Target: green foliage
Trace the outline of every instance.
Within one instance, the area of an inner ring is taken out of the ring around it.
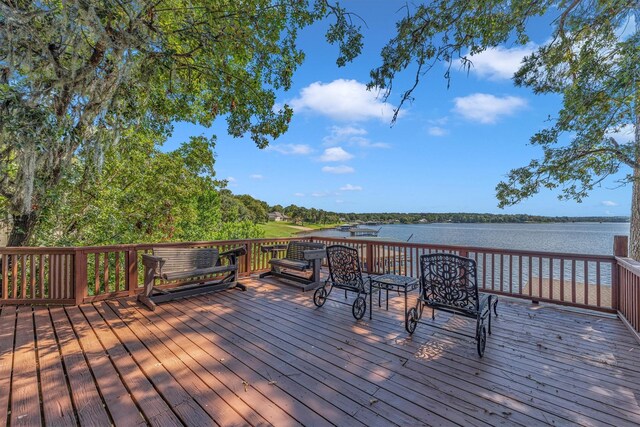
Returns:
[[[220,229],[216,234],[216,240],[230,240],[252,238],[260,238],[264,237],[264,232],[261,227],[257,224],[245,220],[238,222],[223,222]]]
[[[262,223],[268,221],[269,206],[266,202],[258,200],[254,198],[249,195],[238,195],[234,197],[246,207],[249,212],[247,220],[248,219],[255,223]]]
[[[226,209],[223,202],[229,197],[236,200],[227,190],[220,190],[221,183],[213,179],[214,158],[211,154],[215,141],[195,136],[173,152],[166,153],[159,151],[152,139],[144,138],[137,132],[123,139],[118,148],[113,147],[106,152],[103,171],[85,180],[83,165],[76,163],[63,182],[49,196],[53,202],[43,213],[33,241],[39,245],[88,245],[172,241],[197,241],[254,237],[259,237],[263,234],[252,221]]]
[[[300,207],[293,205],[283,208],[277,204],[276,206],[272,207],[271,211],[279,211],[290,217],[295,222],[304,224],[308,223],[315,224],[334,224],[339,222],[340,214],[332,212],[325,211],[321,209]]]
[[[335,21],[330,30],[330,41],[339,44],[341,61],[350,59],[361,49],[357,31],[343,9],[324,0],[284,0],[276,3],[266,0],[203,0],[184,2],[175,0],[114,2],[110,1],[67,1],[46,0],[35,2],[3,2],[0,8],[0,195],[3,205],[14,218],[26,217],[30,226],[20,232],[13,243],[22,244],[32,236],[37,220],[46,209],[53,209],[56,201],[48,196],[62,197],[61,188],[87,175],[100,176],[108,152],[131,134],[131,130],[167,135],[173,121],[186,121],[209,125],[218,117],[226,118],[228,133],[236,137],[247,135],[261,148],[287,130],[292,111],[287,105],[275,110],[275,90],[289,88],[294,71],[303,62],[304,54],[295,44],[299,30],[317,20],[333,16]],[[187,147],[192,152],[180,154],[188,168],[199,155],[210,156],[205,145]]]
[[[544,188],[555,189],[560,187],[561,197],[582,200],[593,187],[625,165],[635,168],[640,164],[638,154],[640,143],[637,136],[619,142],[611,136],[615,132],[633,127],[638,122],[640,99],[640,36],[638,18],[635,29],[625,27],[633,24],[631,18],[640,6],[639,1],[546,1],[534,2],[519,0],[508,2],[485,0],[470,2],[458,0],[430,2],[407,8],[407,16],[397,24],[397,35],[382,49],[382,65],[372,71],[370,87],[384,88],[388,98],[396,74],[412,66],[415,70],[415,84],[402,94],[400,106],[409,99],[425,72],[442,60],[450,66],[458,59],[468,70],[472,65],[472,55],[505,42],[528,43],[527,23],[532,17],[557,13],[551,41],[526,58],[514,79],[516,85],[531,87],[535,93],[553,93],[562,95],[564,105],[550,127],[531,137],[531,144],[541,146],[544,153],[542,160],[534,160],[527,166],[512,170],[507,181],[497,185],[497,195],[501,206],[514,204]],[[625,29],[632,34],[622,37],[618,34]],[[444,77],[451,79],[448,70]]]
[[[560,198],[580,201],[605,178],[620,171],[621,167],[640,168],[640,138],[631,131],[640,124],[640,32],[637,26],[632,34],[625,38],[620,37],[619,30],[630,24],[631,2],[601,2],[592,6],[587,15],[583,5],[575,10],[567,9],[560,19],[555,34],[555,39],[528,57],[514,78],[517,85],[531,87],[535,93],[557,93],[563,95],[563,106],[551,127],[534,134],[530,144],[542,147],[544,154],[542,160],[534,160],[528,165],[511,171],[506,182],[497,185],[497,194],[501,206],[514,204],[544,188],[561,190]],[[614,138],[613,133],[627,131],[626,138]],[[632,182],[632,176],[628,175],[622,182]]]

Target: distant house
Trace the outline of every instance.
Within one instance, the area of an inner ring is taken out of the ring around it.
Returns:
[[[269,221],[289,221],[290,219],[289,217],[279,212],[275,211],[268,214],[268,217]]]

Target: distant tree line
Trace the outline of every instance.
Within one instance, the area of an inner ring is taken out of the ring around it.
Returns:
[[[448,222],[461,223],[520,223],[535,222],[539,223],[562,222],[628,222],[629,218],[624,216],[608,217],[570,217],[566,216],[556,217],[519,214],[460,213],[341,213],[326,211],[321,209],[301,207],[293,204],[286,207],[279,205],[271,206],[269,211],[279,211],[290,217],[293,222],[303,223],[324,224],[349,223],[357,221],[377,223],[438,223]]]

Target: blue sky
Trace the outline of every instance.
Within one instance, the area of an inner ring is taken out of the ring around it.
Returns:
[[[487,52],[473,59],[474,66],[469,74],[454,65],[450,88],[443,76],[446,69],[435,67],[414,92],[416,100],[404,108],[396,124],[391,126],[391,112],[398,101],[402,89],[409,87],[412,73],[403,74],[394,84],[397,89],[385,104],[372,92],[365,91],[370,69],[378,65],[380,49],[393,34],[394,25],[401,15],[402,1],[362,1],[347,1],[345,5],[365,20],[363,55],[342,69],[335,65],[337,48],[326,43],[324,37],[326,23],[319,23],[303,31],[298,44],[306,52],[306,61],[295,75],[291,91],[279,94],[278,102],[292,105],[295,112],[288,132],[265,149],[258,149],[249,138],[237,139],[227,136],[225,119],[220,119],[209,129],[186,123],[176,123],[173,136],[164,145],[165,149],[173,149],[193,135],[217,135],[216,156],[216,178],[229,180],[228,188],[236,194],[247,194],[272,204],[305,206],[340,212],[450,212],[517,213],[558,216],[585,216],[630,215],[631,186],[621,187],[611,178],[580,204],[557,199],[557,192],[546,191],[513,207],[498,209],[494,186],[513,168],[523,166],[542,152],[528,145],[529,137],[546,126],[545,121],[558,110],[560,99],[552,96],[534,96],[529,89],[514,87],[511,77],[523,55],[550,36],[549,17],[532,22],[532,44],[527,47],[508,45]]]

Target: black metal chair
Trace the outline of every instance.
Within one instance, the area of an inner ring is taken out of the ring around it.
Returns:
[[[365,296],[367,295],[367,288],[363,277],[357,250],[343,245],[333,245],[326,248],[329,271],[329,278],[325,281],[324,285],[316,290],[313,297],[314,304],[318,307],[322,307],[328,298],[334,288],[345,290],[345,299],[347,292],[353,292],[357,294],[356,298],[352,305],[352,314],[356,320],[360,320],[366,312],[367,305]],[[338,302],[344,302],[340,300],[334,300]]]
[[[476,319],[476,326],[475,337],[462,334],[476,339],[478,356],[483,357],[486,342],[486,330],[484,324],[488,318],[488,330],[491,335],[491,309],[497,318],[497,295],[479,293],[477,279],[476,262],[471,259],[451,254],[437,253],[438,254],[421,255],[420,260],[420,294],[417,300],[416,306],[408,310],[405,323],[407,332],[413,334],[422,315],[425,306],[432,309],[432,320],[435,320],[435,309]]]

